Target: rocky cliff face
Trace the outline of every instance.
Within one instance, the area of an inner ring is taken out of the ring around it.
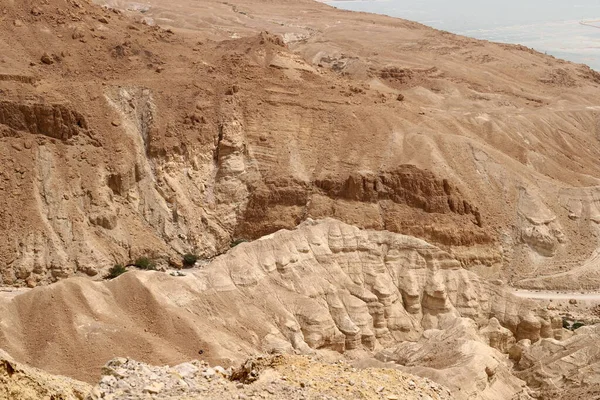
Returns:
[[[463,246],[492,243],[495,239],[488,229],[482,229],[481,213],[472,205],[446,180],[439,179],[432,173],[410,165],[401,165],[396,170],[377,174],[353,174],[341,179],[329,177],[312,182],[293,181],[285,180],[260,182],[260,186],[252,189],[248,204],[237,228],[236,235],[254,239],[282,228],[290,228],[307,218],[317,218],[331,216],[364,228],[382,229],[414,235],[448,245]],[[460,226],[460,229],[449,229],[450,226]]]
[[[578,286],[597,283],[595,254],[597,234],[594,193],[599,184],[597,128],[598,75],[590,69],[549,58],[525,48],[485,43],[440,32],[406,21],[343,12],[312,2],[239,3],[234,7],[210,0],[202,1],[195,9],[152,0],[143,11],[116,0],[103,10],[86,2],[55,0],[42,4],[30,0],[3,5],[0,75],[1,211],[0,225],[7,234],[0,242],[0,271],[3,285],[35,286],[75,275],[99,278],[107,268],[143,255],[157,258],[162,266],[178,262],[185,251],[208,257],[224,252],[235,239],[255,239],[283,228],[291,229],[308,218],[333,217],[359,227],[415,235],[450,253],[465,267],[487,278],[501,278],[529,286]],[[170,29],[151,26],[153,21],[165,21],[167,10]],[[341,22],[334,30],[328,24],[333,20]],[[371,42],[379,43],[376,55]]]
[[[599,338],[599,326],[595,326],[586,326],[576,329],[573,335],[560,341],[551,338],[545,339],[533,344],[526,342],[520,343],[519,351],[514,353],[516,363],[516,375],[528,382],[531,387],[542,393],[544,397],[549,399],[570,397],[577,398],[596,398],[600,392],[600,381],[598,377],[598,363],[600,354],[597,345]]]
[[[580,393],[578,385],[596,385],[595,328],[586,328],[571,338],[551,307],[542,307],[511,296],[505,283],[538,288],[591,288],[600,283],[598,239],[600,175],[598,129],[600,75],[589,68],[550,58],[526,48],[477,41],[387,17],[343,12],[311,1],[241,0],[233,5],[214,0],[200,2],[148,0],[144,6],[113,0],[104,8],[73,0],[3,2],[0,20],[0,195],[0,285],[33,288],[0,293],[0,345],[19,361],[91,382],[100,377],[102,364],[123,354],[151,364],[178,364],[196,358],[229,366],[258,353],[310,354],[316,357],[354,359],[356,368],[375,365],[396,370],[376,374],[407,383],[399,370],[426,376],[449,387],[457,399],[528,399],[530,387],[541,394]],[[80,397],[88,388],[75,382],[30,388],[31,382],[48,378],[26,370],[4,357],[0,379],[11,395]],[[115,280],[101,281],[107,268],[143,256],[154,258],[163,272],[131,271]],[[317,388],[301,387],[300,395],[342,395],[322,380]],[[202,257],[196,269],[180,272],[181,256],[189,251]],[[336,370],[301,357],[288,362],[298,369]],[[165,380],[169,396],[179,389],[168,367],[156,369]],[[111,366],[146,371],[152,367],[117,359]],[[114,375],[99,386],[107,393],[118,389]],[[357,372],[372,390],[371,372]],[[370,399],[399,394],[377,391]],[[422,388],[407,382],[408,391]]]
[[[85,279],[67,280],[45,288],[38,288],[2,300],[0,307],[7,324],[0,328],[0,345],[20,359],[51,371],[89,380],[97,376],[100,364],[121,353],[142,360],[160,360],[171,363],[195,358],[200,351],[206,359],[228,365],[256,352],[293,352],[310,353],[327,350],[365,356],[382,352],[389,355],[397,345],[402,357],[412,357],[411,361],[391,358],[408,367],[427,364],[417,361],[425,352],[443,345],[439,335],[468,340],[479,348],[487,348],[487,359],[470,367],[485,373],[485,367],[500,368],[498,383],[508,393],[521,392],[523,383],[509,374],[502,353],[516,339],[561,338],[561,321],[506,292],[503,287],[487,283],[474,273],[462,268],[458,260],[439,248],[417,238],[385,231],[365,230],[331,219],[320,221],[307,221],[292,231],[281,231],[250,243],[243,243],[199,270],[191,270],[180,277],[158,272],[129,272],[114,281],[95,283]],[[462,357],[444,356],[451,368],[465,368]],[[447,344],[448,351],[466,351],[460,341]],[[48,304],[43,310],[36,304]],[[52,330],[44,329],[52,323]]]
[[[502,342],[514,343],[514,338],[511,332],[497,325],[497,320],[493,318],[488,325],[478,328],[474,321],[465,318],[448,321],[439,329],[426,331],[417,342],[404,342],[378,353],[376,357],[383,361],[393,361],[401,369],[444,383],[459,398],[495,399],[516,398],[528,399],[530,391],[524,382],[512,374],[512,364],[505,355],[507,350],[502,348]]]

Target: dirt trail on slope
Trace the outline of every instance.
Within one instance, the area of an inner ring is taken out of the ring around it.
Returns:
[[[512,289],[511,293],[518,297],[539,300],[567,300],[574,299],[578,301],[593,301],[600,302],[600,292],[572,292],[550,291],[543,291],[516,289]]]

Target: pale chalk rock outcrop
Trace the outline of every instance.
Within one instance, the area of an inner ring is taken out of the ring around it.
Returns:
[[[208,359],[228,365],[256,352],[312,352],[317,349],[379,351],[404,341],[417,341],[425,331],[444,329],[464,316],[484,327],[493,316],[519,340],[554,336],[554,322],[549,315],[535,315],[530,304],[509,294],[500,286],[490,284],[463,268],[451,255],[420,239],[384,231],[362,230],[335,220],[306,221],[293,231],[281,231],[254,242],[241,244],[202,268],[177,277],[157,272],[129,272],[113,281],[98,283],[83,279],[70,279],[45,288],[36,288],[24,294],[0,300],[0,311],[7,323],[0,327],[0,344],[18,359],[37,351],[35,366],[87,380],[99,373],[99,365],[115,356],[174,363],[196,358],[200,349]],[[34,326],[45,326],[44,330],[36,331]]]
[[[502,353],[508,353],[509,349],[515,344],[515,340],[511,331],[501,326],[497,318],[490,318],[488,325],[480,330],[479,334],[484,337],[486,344]]]
[[[481,337],[490,338],[490,332],[501,333],[506,337],[513,337],[508,332],[496,328],[497,320],[479,332],[474,321],[464,318],[444,320],[439,329],[426,330],[417,342],[405,342],[382,351],[376,357],[382,361],[394,361],[404,371],[428,377],[448,387],[458,399],[510,399],[516,396],[526,399],[530,398],[525,382],[512,375],[511,366],[506,356],[499,351],[489,346],[489,341],[482,341]],[[492,340],[495,345],[499,342]]]
[[[552,338],[544,339],[536,343],[521,346],[516,369],[516,375],[527,382],[530,387],[540,392],[547,398],[569,398],[571,393],[577,398],[596,398],[600,392],[600,346],[600,325],[580,327],[574,331],[574,335],[563,340],[557,340]],[[511,352],[517,353],[516,349]]]

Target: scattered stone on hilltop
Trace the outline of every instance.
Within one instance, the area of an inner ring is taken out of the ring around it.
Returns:
[[[261,398],[298,400],[303,399],[343,399],[388,400],[411,399],[449,400],[453,398],[449,390],[431,380],[417,377],[392,369],[373,368],[357,369],[344,362],[326,363],[304,356],[277,355],[252,358],[245,363],[237,370],[210,365],[201,361],[193,361],[170,367],[155,367],[129,359],[117,358],[105,365],[99,385],[93,389],[90,400],[119,399],[125,400],[158,398],[168,400],[200,398],[218,400]],[[247,372],[252,378],[242,373],[246,368],[250,368]]]

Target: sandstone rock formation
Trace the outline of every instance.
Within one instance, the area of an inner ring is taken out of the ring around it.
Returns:
[[[366,355],[401,347],[414,349],[427,344],[427,349],[438,348],[448,338],[469,337],[475,352],[487,349],[482,361],[473,362],[478,376],[486,375],[485,367],[499,368],[498,379],[506,393],[518,393],[522,382],[508,375],[501,353],[487,346],[491,343],[502,349],[504,336],[508,346],[510,335],[489,318],[495,318],[518,339],[537,341],[541,337],[553,338],[561,328],[546,310],[536,311],[532,304],[507,293],[503,287],[490,284],[464,268],[451,255],[420,239],[385,231],[363,230],[329,218],[321,221],[308,220],[293,231],[281,231],[250,243],[243,243],[200,269],[187,271],[183,277],[157,272],[129,272],[111,282],[95,283],[83,278],[66,280],[53,285],[7,296],[0,303],[0,310],[6,323],[0,327],[0,345],[19,359],[51,371],[91,382],[98,376],[102,363],[115,356],[126,356],[142,360],[159,360],[164,363],[177,363],[196,358],[200,350],[204,359],[229,366],[256,352],[309,352],[329,350]],[[460,343],[455,342],[444,347],[450,352],[466,351]],[[481,334],[475,326],[476,322],[482,326]],[[42,310],[37,304],[48,304]]]
[[[512,375],[510,363],[502,353],[488,346],[478,334],[477,327],[473,320],[466,319],[455,319],[449,321],[438,329],[426,331],[420,340],[416,342],[405,342],[378,354],[376,358],[386,361],[393,361],[402,366],[402,370],[410,371],[420,376],[426,376],[438,382],[442,382],[459,398],[497,399],[508,398],[521,394],[528,398],[528,389],[523,381]]]
[[[599,365],[600,357],[600,351],[598,345],[600,326],[585,326],[577,329],[572,337],[561,341],[549,338],[525,347],[516,367],[516,375],[527,382],[530,387],[548,399],[559,398],[596,398],[600,393]]]
[[[266,4],[249,0],[231,6],[215,0],[205,0],[194,5],[152,0],[142,7],[118,0],[99,1],[109,7],[102,9],[83,1],[51,0],[43,4],[28,0],[3,6],[3,19],[20,22],[2,27],[0,75],[0,141],[2,231],[9,232],[0,242],[0,271],[3,285],[35,286],[75,275],[99,278],[108,267],[144,256],[156,257],[164,267],[189,251],[209,258],[226,250],[235,239],[254,239],[282,228],[291,229],[308,218],[333,217],[363,228],[392,231],[420,237],[451,253],[462,265],[487,278],[497,278],[532,287],[593,286],[597,281],[595,191],[600,183],[597,161],[600,150],[596,136],[599,75],[586,67],[551,58],[522,47],[493,44],[452,35],[403,20],[345,12],[315,2],[278,0]],[[39,61],[45,53],[53,63]]]
[[[515,343],[514,337],[511,331],[501,326],[499,321],[495,317],[490,319],[488,325],[481,329],[480,328],[479,334],[485,338],[486,344],[502,353],[508,353],[510,349]]]
[[[444,398],[449,394],[408,378],[397,370],[426,376],[449,387],[457,399],[527,399],[530,395],[591,394],[597,385],[596,328],[581,328],[569,338],[555,309],[511,296],[508,287],[591,289],[600,285],[598,125],[600,74],[586,67],[548,57],[526,48],[472,40],[393,18],[345,12],[309,0],[223,1],[148,0],[142,5],[119,0],[96,0],[103,8],[84,0],[25,0],[1,4],[0,25],[0,248],[0,285],[32,288],[0,293],[0,345],[20,362],[92,383],[102,374],[102,365],[115,357],[133,357],[109,363],[111,369],[92,396],[123,394],[131,371],[143,381],[159,375],[165,386],[149,386],[143,395],[177,396],[179,382],[166,377],[195,370],[192,384],[206,364],[180,364],[197,358],[229,367],[259,353],[279,353],[350,359],[395,369],[377,374],[286,356],[272,362],[270,373],[290,375],[291,365],[315,381],[310,369],[345,377],[348,370],[368,382],[345,386],[343,395],[327,379],[315,387],[293,380],[275,385],[294,396],[341,396],[366,389],[366,398],[401,398],[409,393]],[[81,397],[87,385],[47,377],[12,361],[4,361],[0,376],[10,395]],[[145,256],[155,259],[162,271],[179,265],[185,252],[202,257],[196,269],[169,273],[132,271],[112,281],[100,281],[107,268]],[[371,390],[383,373],[401,391]],[[267,398],[282,395],[262,382]]]

